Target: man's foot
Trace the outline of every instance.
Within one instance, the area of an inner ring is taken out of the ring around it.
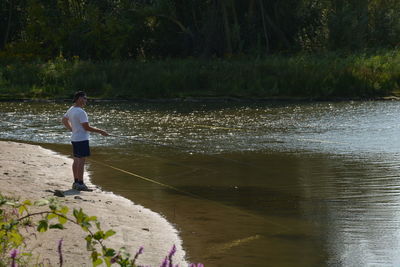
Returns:
[[[72,186],[73,189],[80,191],[88,191],[90,192],[94,190],[89,188],[83,183],[81,185],[80,183],[76,183],[74,182]]]
[[[78,190],[77,189],[77,187],[78,183],[74,182],[72,185],[72,189]]]

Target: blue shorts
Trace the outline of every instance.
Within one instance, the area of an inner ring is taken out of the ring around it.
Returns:
[[[73,156],[78,158],[82,158],[90,156],[89,140],[86,140],[85,141],[71,142],[73,147]]]

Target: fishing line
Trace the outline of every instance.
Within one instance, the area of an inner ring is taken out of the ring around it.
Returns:
[[[89,159],[89,161],[108,167],[112,169],[129,175],[151,183],[167,188],[179,193],[193,197],[198,199],[202,199],[207,201],[211,201],[211,200],[205,198],[187,191],[178,188],[155,180],[120,168],[114,166],[109,164],[92,159]],[[212,201],[214,203],[223,207],[234,210],[235,212],[239,211],[249,216],[260,218],[256,215],[251,213],[246,212],[235,207],[230,206],[216,201]],[[279,223],[276,223],[271,220],[267,219],[263,217],[264,221],[269,224],[278,227],[284,231],[292,230],[291,228],[283,225]],[[225,250],[237,246],[238,244],[245,243],[240,240],[238,240],[226,246],[221,250]],[[252,237],[242,240],[247,242],[251,240],[258,239],[259,235],[254,237]],[[9,122],[9,123],[17,126],[21,126],[21,125],[14,123]],[[22,125],[26,128],[35,128],[27,126]],[[123,136],[117,136],[123,138]],[[280,230],[276,232],[281,232]],[[118,137],[113,135],[111,136]],[[131,138],[126,136],[124,137]]]
[[[150,178],[131,172],[122,169],[103,162],[102,162],[92,159],[89,158],[89,161],[91,161],[101,165],[106,166],[113,169],[130,175],[143,180],[168,188],[177,192],[181,193],[197,198],[201,198],[201,197],[187,191],[182,190],[167,184],[162,183]],[[27,125],[18,124],[10,122],[5,122],[7,123],[16,126],[20,127],[22,126],[25,128],[31,129],[35,129],[35,128],[27,126]],[[109,135],[113,137],[127,138],[131,139],[130,137],[126,136],[125,136]],[[44,131],[46,130],[41,130]]]
[[[187,191],[182,190],[170,185],[162,183],[150,178],[122,169],[103,162],[97,161],[98,160],[89,159],[89,161],[91,161],[101,165],[106,166],[113,169],[118,171],[135,177],[161,186],[175,191],[187,195],[197,198],[202,198],[199,196],[194,194]]]
[[[158,185],[175,191],[195,198],[213,202],[225,208],[231,209],[237,212],[238,210],[243,213],[249,216],[258,218],[260,217],[256,215],[228,205],[221,203],[217,201],[213,201],[208,199],[192,193],[175,187],[164,183],[162,183],[150,178],[122,169],[106,163],[91,159],[88,160],[115,170],[129,175]],[[292,228],[283,225],[278,223],[276,223],[271,220],[262,217],[264,221],[270,224],[278,227],[281,229],[286,230],[284,231],[292,230]],[[283,231],[281,231],[276,231],[276,233],[279,233]],[[231,247],[235,246],[234,244],[233,246],[229,246]],[[259,238],[259,236],[256,237]]]

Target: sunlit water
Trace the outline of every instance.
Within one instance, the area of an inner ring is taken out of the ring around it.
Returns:
[[[122,195],[161,213],[179,229],[191,261],[202,262],[209,266],[400,266],[400,194],[399,167],[400,137],[399,120],[400,102],[278,103],[195,103],[174,102],[168,103],[100,103],[87,106],[91,124],[107,130],[116,136],[106,138],[92,134],[93,155],[89,166],[94,182],[105,189]],[[69,133],[65,131],[59,120],[70,104],[64,103],[0,103],[0,138],[38,143],[65,154],[69,153]],[[109,166],[125,170],[132,174],[123,173]]]

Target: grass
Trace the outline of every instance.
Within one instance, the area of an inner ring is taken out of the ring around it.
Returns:
[[[357,98],[371,98],[391,95],[400,89],[400,50],[392,50],[348,55],[342,55],[338,53],[314,54],[303,54],[291,56],[273,55],[262,58],[242,58],[226,60],[216,59],[211,60],[195,59],[169,59],[157,61],[116,61],[94,62],[57,58],[48,62],[0,64],[0,98],[6,99],[27,98],[69,98],[76,90],[86,90],[90,96],[109,99],[168,98],[199,97],[277,98],[296,98],[300,97],[312,99]]]

